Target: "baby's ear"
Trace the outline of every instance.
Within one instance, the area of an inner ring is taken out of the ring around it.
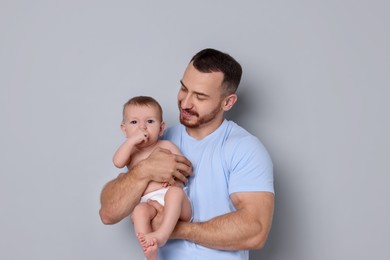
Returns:
[[[126,131],[124,123],[121,123],[120,127],[122,132],[125,136],[126,138],[127,136]]]
[[[162,121],[160,125],[160,131],[159,136],[162,136],[166,128],[166,125],[164,121]]]

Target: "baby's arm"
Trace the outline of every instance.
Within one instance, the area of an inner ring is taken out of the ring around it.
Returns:
[[[114,165],[118,168],[122,168],[126,166],[130,163],[131,159],[131,157],[136,151],[137,153],[137,149],[136,145],[146,141],[148,135],[144,133],[140,131],[140,132],[135,135],[128,138],[127,139],[118,149],[115,153],[113,157],[113,161]]]

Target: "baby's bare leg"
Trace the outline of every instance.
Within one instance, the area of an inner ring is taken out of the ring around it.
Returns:
[[[131,218],[134,224],[134,227],[137,238],[143,250],[147,260],[157,260],[157,243],[156,239],[148,241],[144,238],[144,234],[152,232],[151,221],[155,216],[157,212],[154,208],[146,203],[139,203],[135,208],[132,213]]]
[[[165,205],[164,206],[164,213],[162,223],[159,229],[151,233],[145,233],[143,238],[146,243],[151,243],[154,237],[156,239],[158,247],[162,247],[166,243],[175,227],[178,220],[181,219],[185,221],[189,221],[191,217],[191,206],[189,201],[187,197],[182,188],[175,186],[171,186],[168,190],[164,198]]]
[[[131,216],[131,219],[134,224],[135,234],[141,233],[148,233],[152,232],[151,221],[156,215],[157,211],[152,207],[146,203],[140,203],[135,207]]]

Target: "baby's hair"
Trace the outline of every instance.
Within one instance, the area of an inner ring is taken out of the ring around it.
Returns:
[[[123,123],[125,120],[125,111],[127,107],[127,106],[131,105],[140,106],[144,106],[155,107],[159,110],[160,114],[160,121],[162,121],[163,117],[163,112],[161,107],[159,103],[153,98],[149,96],[137,96],[128,100],[123,106]]]

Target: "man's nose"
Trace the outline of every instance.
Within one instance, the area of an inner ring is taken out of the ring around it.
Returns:
[[[181,108],[184,109],[191,109],[192,107],[192,103],[193,105],[191,95],[188,94],[184,96],[181,101]]]

